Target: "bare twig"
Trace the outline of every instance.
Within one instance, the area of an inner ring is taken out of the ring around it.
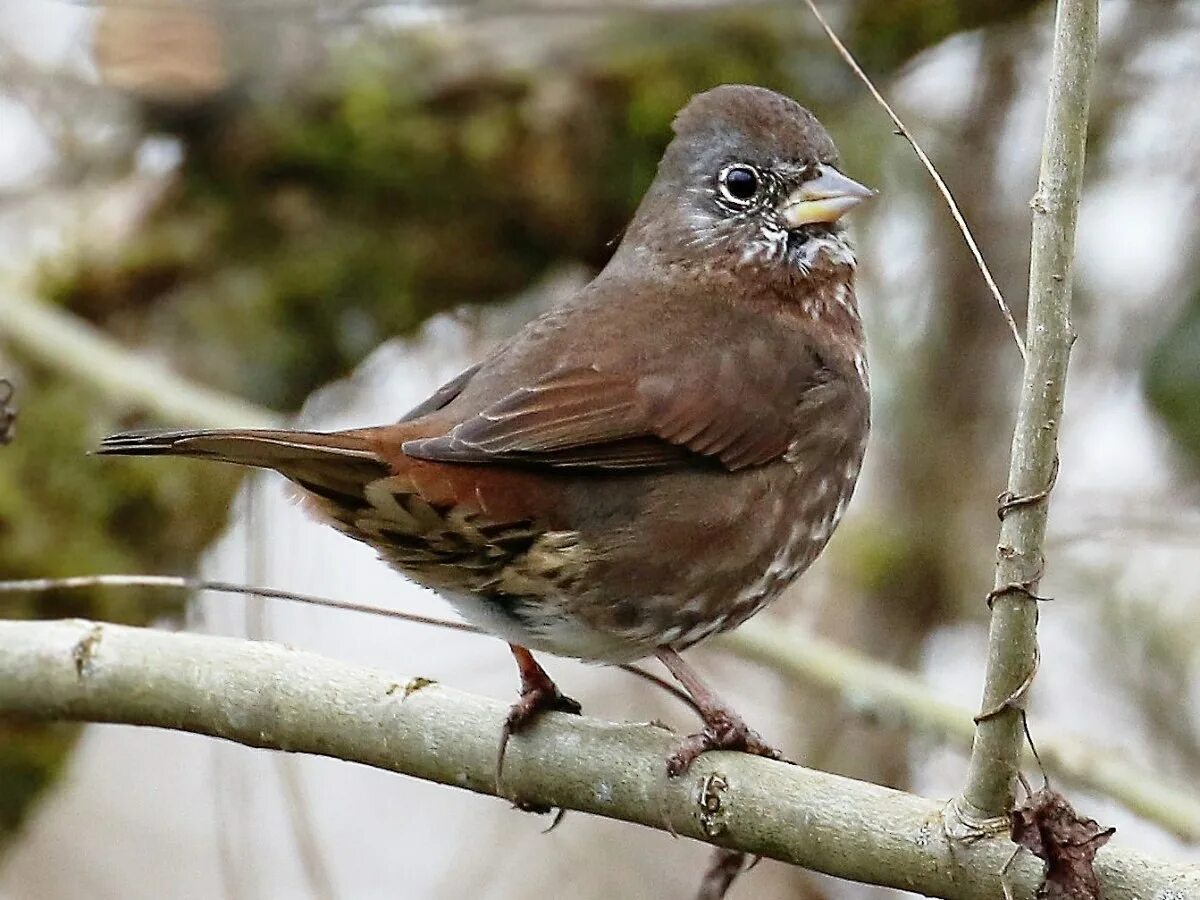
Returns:
[[[944,200],[1005,320],[1023,359],[1026,357],[1026,347],[1011,311],[990,271],[967,223],[948,186],[926,153],[892,107],[877,88],[833,29],[820,11],[814,0],[803,0],[840,55],[892,121],[897,135],[903,137],[911,146],[914,152],[927,171]]]
[[[272,588],[181,576],[128,574],[97,574],[97,575],[0,581],[0,593],[38,593],[50,591],[87,589],[97,587],[146,587],[235,594],[284,600],[309,605],[398,619],[403,621],[474,633],[481,633],[476,627],[466,623],[376,606]]]
[[[1012,448],[1008,486],[1001,498],[1002,516],[989,635],[988,662],[982,709],[1001,710],[978,721],[966,788],[957,805],[966,821],[1005,815],[1012,806],[1015,780],[1021,757],[1022,716],[1010,698],[1018,695],[1030,678],[1036,662],[1037,587],[1045,566],[1044,549],[1049,496],[1057,466],[1057,442],[1070,350],[1074,335],[1070,320],[1071,281],[1077,216],[1085,153],[1090,82],[1097,48],[1098,0],[1058,0],[1049,101],[1038,190],[1033,201],[1033,231],[1028,314],[1029,345]]]

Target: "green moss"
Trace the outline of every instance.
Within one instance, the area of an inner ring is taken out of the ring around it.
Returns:
[[[33,803],[43,792],[62,768],[77,735],[79,727],[70,725],[40,725],[5,722],[0,724],[0,850],[4,849],[23,823]]]
[[[798,27],[793,17],[760,15],[704,18],[667,34],[623,24],[605,50],[548,80],[524,74],[485,76],[439,90],[423,89],[427,55],[404,37],[389,38],[383,50],[358,48],[332,65],[327,82],[296,103],[243,106],[201,134],[189,134],[182,176],[137,237],[109,260],[84,259],[47,277],[50,293],[62,303],[130,339],[164,348],[191,376],[272,406],[294,407],[317,385],[345,373],[385,336],[410,332],[433,313],[465,303],[486,303],[512,295],[564,258],[601,266],[654,171],[674,112],[695,90],[725,81],[754,81],[796,92],[790,61]]]
[[[1146,389],[1148,398],[1181,448],[1195,466],[1200,467],[1200,294],[1184,308],[1176,324],[1165,333],[1150,355],[1146,372]]]
[[[152,466],[150,461],[115,461],[88,456],[100,433],[118,429],[118,424],[97,410],[88,388],[33,370],[20,384],[20,414],[14,441],[0,450],[0,578],[58,577],[99,572],[174,572],[190,570],[199,551],[215,537],[234,484],[233,473],[194,465]],[[0,849],[8,842],[35,799],[57,774],[79,731],[73,726],[0,723]],[[8,618],[52,618],[82,616],[139,625],[179,611],[182,597],[159,592],[101,588],[86,590],[3,596],[3,615]]]
[[[53,577],[100,572],[170,571],[190,567],[198,550],[214,538],[234,483],[233,474],[189,465],[152,467],[146,461],[116,462],[89,456],[101,429],[117,429],[117,422],[97,422],[97,412],[85,387],[38,374],[22,384],[22,405],[16,441],[2,449],[4,464],[0,469],[0,569],[6,578]],[[5,599],[5,615],[18,617],[88,615],[124,622],[143,623],[149,618],[143,599],[130,590],[96,590],[32,595],[23,600]]]
[[[854,45],[858,59],[870,73],[889,71],[902,64],[916,53],[957,33],[975,29],[999,22],[1017,19],[1033,8],[1047,5],[1038,0],[872,0],[857,5],[849,30],[857,39]]]
[[[895,589],[898,573],[911,571],[911,562],[917,552],[917,546],[906,529],[892,527],[881,520],[845,526],[837,545],[841,554],[847,560],[844,570],[855,573],[856,583],[853,587],[860,593],[870,596],[886,596]]]

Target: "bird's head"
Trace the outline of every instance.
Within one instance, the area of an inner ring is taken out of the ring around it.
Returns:
[[[875,193],[840,172],[836,147],[826,130],[810,112],[791,99],[761,87],[726,84],[695,96],[677,115],[673,124],[675,136],[660,162],[658,174],[631,225],[625,243],[632,248],[682,259],[704,260],[717,265],[779,267],[805,275],[814,265],[854,266],[853,252],[842,235],[841,217]]]

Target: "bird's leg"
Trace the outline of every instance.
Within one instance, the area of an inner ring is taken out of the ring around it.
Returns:
[[[552,710],[574,714],[580,714],[582,707],[578,702],[560,692],[557,686],[528,650],[522,646],[509,644],[517,664],[521,681],[520,698],[510,709],[502,730],[497,765],[497,784],[499,782],[508,743],[511,736],[527,727],[541,712]]]
[[[705,725],[703,730],[684,738],[667,760],[668,774],[673,777],[686,773],[698,756],[705,751],[719,749],[745,752],[774,759],[783,759],[782,753],[765,742],[758,733],[749,728],[741,717],[705,684],[694,670],[674,650],[664,647],[657,650],[657,656],[695,701]]]

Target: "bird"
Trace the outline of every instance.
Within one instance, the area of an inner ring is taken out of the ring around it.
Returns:
[[[870,426],[870,388],[863,330],[854,287],[856,256],[841,218],[876,193],[841,172],[836,145],[816,117],[792,98],[752,85],[721,85],[695,95],[677,114],[656,174],[606,266],[576,295],[532,321],[395,422],[334,432],[247,429],[128,432],[103,439],[100,454],[193,457],[276,471],[294,483],[310,512],[346,535],[373,547],[391,567],[443,596],[465,619],[511,645],[521,689],[502,726],[500,752],[543,711],[581,712],[535,659],[534,651],[614,665],[657,656],[694,701],[704,728],[681,739],[666,761],[668,775],[684,774],[701,753],[719,748],[782,758],[679,654],[708,637],[737,627],[775,600],[822,552],[847,508],[863,463]]]

